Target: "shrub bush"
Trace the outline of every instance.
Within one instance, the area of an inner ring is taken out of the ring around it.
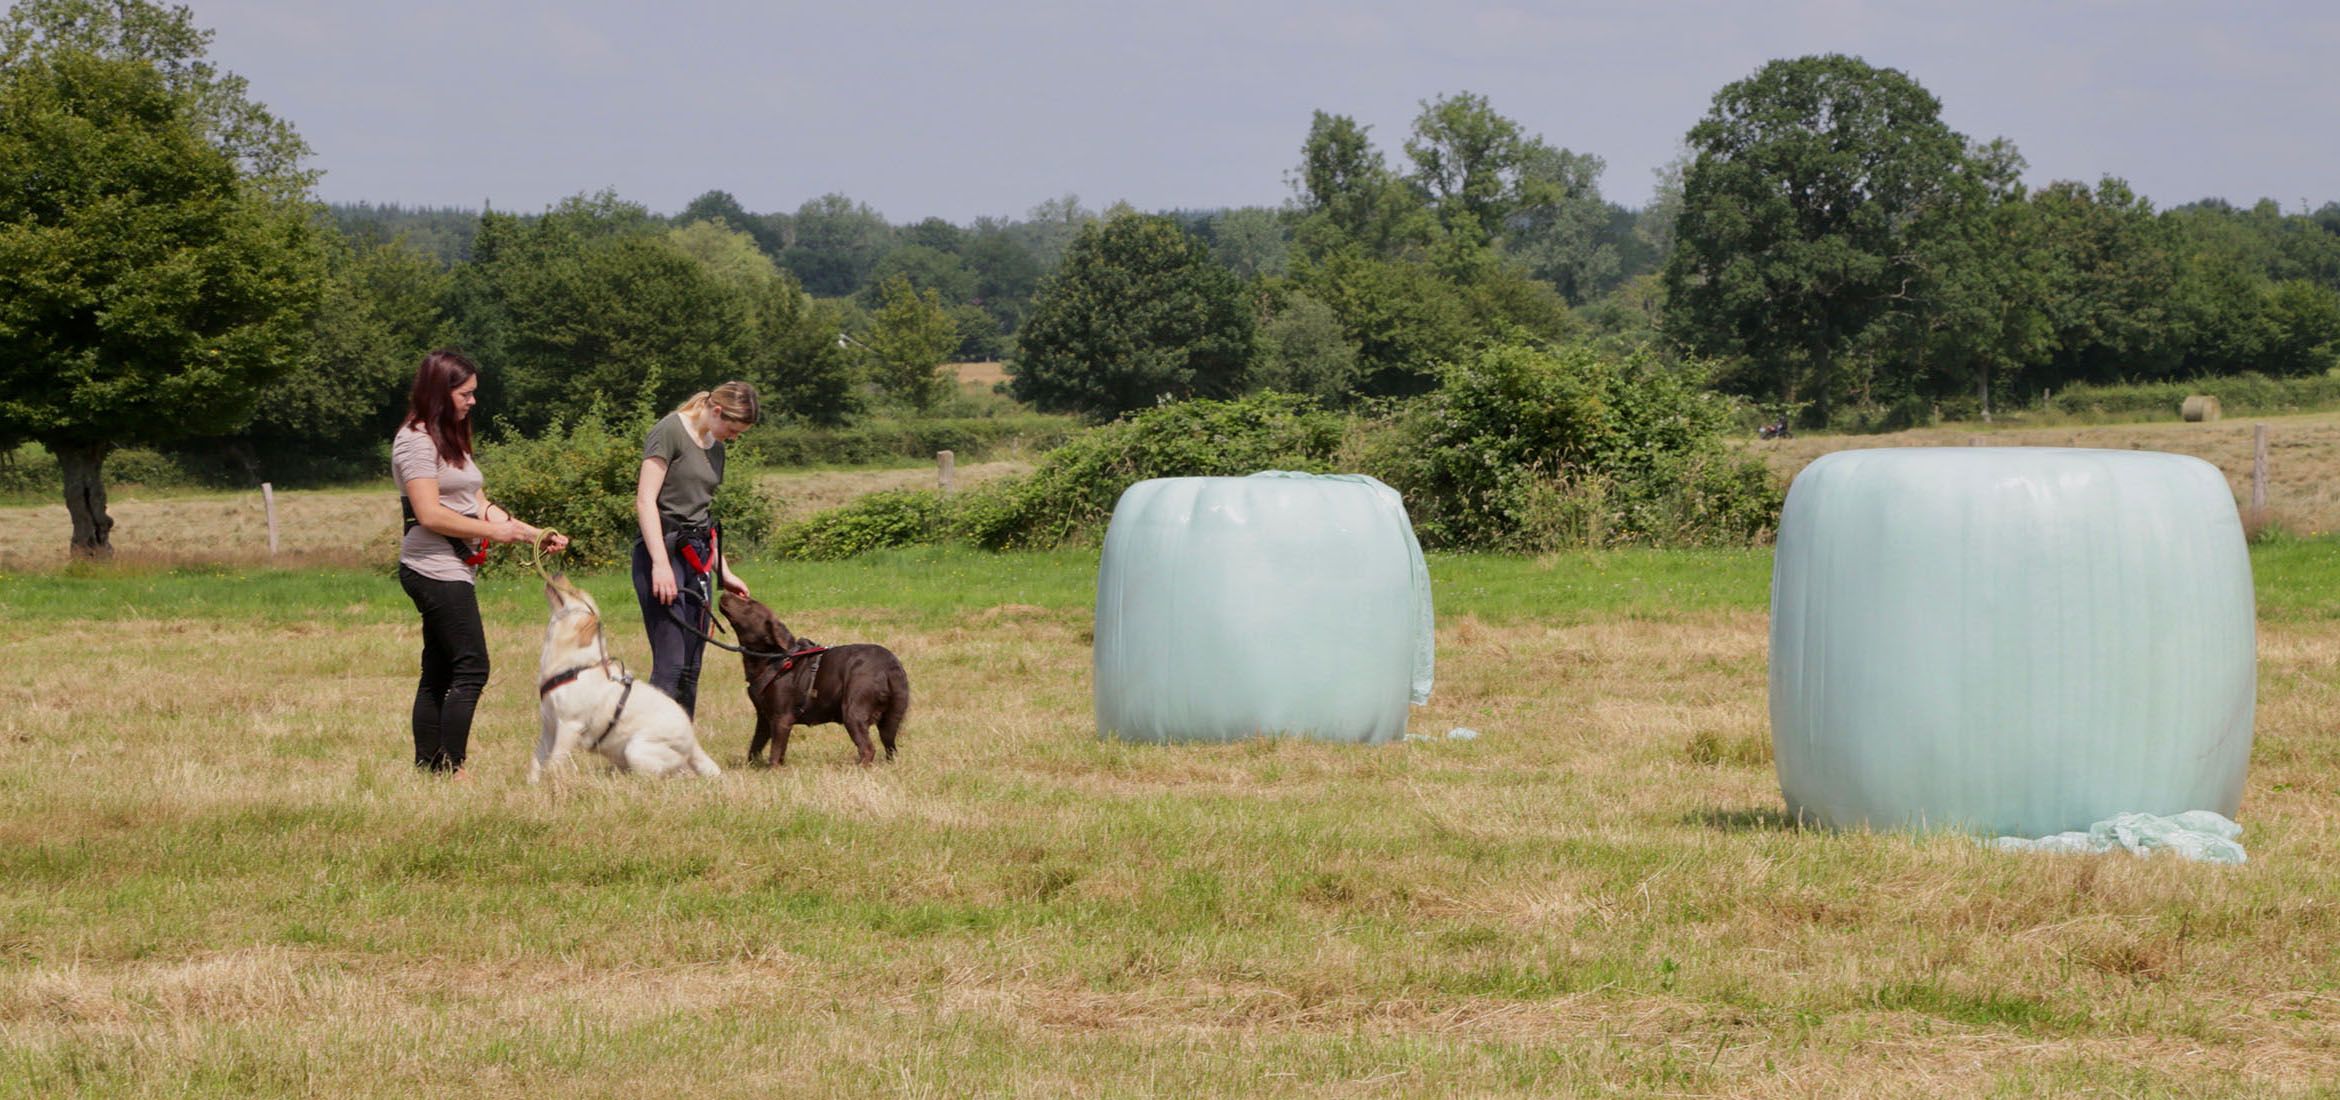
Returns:
[[[899,490],[874,493],[789,528],[775,541],[777,556],[809,560],[837,560],[884,548],[946,541],[950,501],[937,490]]]
[[[844,557],[883,547],[956,540],[991,549],[1056,546],[1097,540],[1122,490],[1152,476],[1239,476],[1265,469],[1328,470],[1343,434],[1343,419],[1319,409],[1309,399],[1282,394],[1263,394],[1235,401],[1191,401],[1158,407],[1086,432],[1046,455],[1032,475],[996,480],[949,497],[935,491],[883,492],[794,524],[774,538],[776,555],[801,558]]]
[[[232,484],[215,477],[202,476],[180,457],[145,447],[127,447],[114,449],[105,460],[103,475],[108,489],[132,485],[150,488],[171,488]],[[39,444],[25,444],[0,457],[0,492],[28,495],[62,495],[62,476],[55,457]]]
[[[58,495],[62,493],[62,476],[54,456],[40,445],[27,443],[9,451],[0,451],[0,493],[15,495]]]
[[[1319,409],[1311,398],[1264,392],[1234,401],[1193,400],[1152,408],[1082,434],[1047,454],[1031,475],[987,484],[965,495],[952,519],[953,534],[989,549],[1049,547],[1098,540],[1117,500],[1127,486],[1149,478],[1179,476],[1241,476],[1269,468],[1329,472],[1343,435],[1343,418]]]
[[[1757,459],[1730,456],[1720,441],[1734,419],[1731,405],[1698,387],[1699,378],[1666,368],[1641,353],[1619,355],[1584,345],[1547,349],[1506,344],[1441,369],[1441,389],[1386,411],[1353,445],[1356,464],[1400,490],[1426,546],[1540,551],[1562,547],[1626,542],[1664,545],[1742,543],[1759,538],[1775,522],[1782,494]]]
[[[565,562],[583,570],[627,562],[638,528],[633,505],[644,437],[654,420],[638,415],[616,423],[598,404],[572,424],[552,423],[540,437],[508,436],[480,446],[480,460],[487,474],[489,496],[529,523],[559,530],[572,539]],[[766,544],[773,526],[777,502],[730,461],[727,447],[727,476],[713,503],[714,518],[725,534],[727,554],[735,556],[757,551]],[[522,569],[522,555],[500,553],[490,558],[491,569]]]

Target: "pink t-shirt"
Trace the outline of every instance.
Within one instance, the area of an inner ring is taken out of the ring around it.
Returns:
[[[409,481],[420,478],[436,478],[440,504],[460,514],[478,518],[484,480],[474,455],[459,469],[441,460],[428,433],[410,424],[395,434],[392,451],[393,476],[402,497]],[[472,582],[476,571],[461,560],[446,537],[419,525],[405,532],[400,545],[399,562],[424,577],[439,580]]]

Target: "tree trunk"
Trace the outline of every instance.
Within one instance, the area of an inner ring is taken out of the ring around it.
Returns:
[[[111,444],[67,445],[51,444],[51,449],[58,459],[63,481],[64,493],[72,524],[71,553],[76,558],[109,558],[113,553],[109,535],[114,522],[106,511],[106,497],[102,476],[102,466]]]
[[[1992,420],[1992,411],[1990,405],[1990,392],[1989,365],[1987,361],[1981,363],[1979,388],[1980,414],[1982,422],[1989,424]]]

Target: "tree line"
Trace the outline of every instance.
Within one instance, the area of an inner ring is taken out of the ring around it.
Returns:
[[[948,405],[952,390],[935,368],[949,359],[1005,358],[1018,400],[1102,420],[1167,402],[1282,390],[1334,407],[1408,401],[1441,390],[1453,365],[1507,347],[1633,349],[1694,382],[1815,424],[1976,415],[2070,385],[2251,372],[2290,376],[2331,370],[2340,347],[2340,202],[2307,211],[2206,200],[2159,211],[2115,177],[2026,188],[2016,149],[1949,130],[1932,95],[1907,74],[1836,55],[1779,60],[1719,91],[1644,205],[1628,209],[1601,194],[1602,159],[1556,145],[1469,92],[1430,98],[1392,150],[1349,116],[1317,111],[1300,140],[1282,206],[1200,211],[1091,210],[1065,195],[1013,218],[897,223],[841,194],[762,214],[713,189],[669,217],[604,191],[529,213],[315,203],[299,135],[204,58],[209,39],[187,9],[131,0],[19,0],[0,32],[0,455],[32,440],[58,455],[81,549],[105,545],[102,463],[112,447],[146,443],[208,453],[275,480],[372,471],[416,357],[432,345],[465,346],[484,363],[482,418],[490,431],[539,434],[602,406],[662,408],[727,377],[755,381],[771,409],[803,424],[846,425],[878,408],[923,414]]]

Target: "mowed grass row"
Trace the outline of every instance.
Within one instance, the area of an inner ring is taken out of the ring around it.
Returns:
[[[498,673],[481,708],[469,781],[431,781],[403,765],[417,628],[391,578],[371,572],[95,572],[0,579],[0,1095],[1512,1095],[2333,1095],[2340,1067],[2340,734],[2340,546],[2289,542],[2255,550],[2263,613],[2258,741],[2244,810],[2248,866],[1991,853],[1962,838],[1799,831],[1782,822],[1765,715],[1765,552],[1436,558],[1440,682],[1411,725],[1431,739],[1371,749],[1286,741],[1160,748],[1096,740],[1087,678],[1094,555],[915,552],[831,565],[750,565],[746,578],[802,632],[824,641],[883,640],[904,656],[917,699],[899,763],[859,770],[835,726],[800,731],[785,770],[740,769],[750,717],[734,656],[712,655],[700,726],[727,775],[699,784],[588,775],[559,795],[524,786],[543,605],[533,578],[491,578],[483,590]],[[624,578],[595,576],[618,656],[647,664]]]

